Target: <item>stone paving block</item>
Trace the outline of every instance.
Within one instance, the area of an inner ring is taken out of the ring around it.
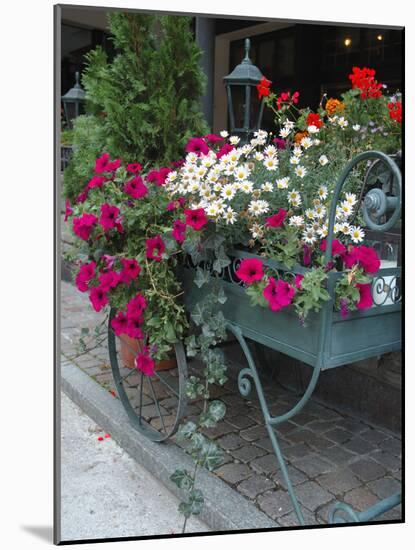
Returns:
[[[266,454],[266,451],[252,444],[250,444],[231,451],[232,456],[238,461],[245,463],[249,463],[253,459],[260,457]]]
[[[217,475],[230,484],[233,485],[237,484],[244,480],[249,478],[252,474],[251,469],[247,465],[243,464],[238,464],[230,463],[222,466],[216,470]]]
[[[237,490],[242,494],[253,500],[259,495],[275,487],[275,483],[269,479],[264,476],[258,475],[253,475],[248,479],[243,481],[238,485]]]
[[[360,486],[362,482],[347,468],[342,469],[337,469],[333,472],[327,473],[329,474],[324,474],[316,478],[316,480],[319,484],[330,492],[337,496]]]
[[[218,439],[217,442],[223,449],[228,450],[232,450],[237,448],[240,447],[246,443],[244,440],[237,435],[233,433],[224,436]]]
[[[229,423],[230,424],[236,428],[240,430],[245,429],[254,425],[254,421],[248,417],[240,415],[236,416],[229,416],[229,418],[227,414],[226,418]]]
[[[85,370],[90,377],[95,376],[102,373],[102,370],[101,366],[97,365],[93,365],[85,367],[83,366],[82,365],[83,370]]]
[[[250,428],[249,428],[240,432],[240,436],[249,442],[258,440],[268,435],[268,433],[265,427],[266,426],[261,426],[257,425]]]
[[[250,467],[254,469],[256,472],[263,473],[269,475],[275,473],[279,470],[279,464],[275,455],[273,454],[268,454],[250,462]]]
[[[295,423],[291,421],[288,421],[281,424],[277,425],[274,429],[277,434],[281,434],[285,436],[285,435],[290,433],[298,429],[298,427]]]
[[[402,465],[401,459],[390,453],[379,450],[374,451],[376,452],[371,453],[371,457],[379,463],[390,472],[393,472],[400,469]]]
[[[393,477],[399,481],[403,480],[402,479],[402,472],[401,470],[397,470],[397,471],[392,472]]]
[[[362,437],[356,436],[344,443],[343,442],[343,447],[347,450],[354,452],[357,454],[362,455],[370,452],[374,450],[374,446],[367,441],[365,441]]]
[[[334,497],[328,491],[321,487],[314,481],[308,481],[302,484],[301,484],[296,487],[296,494],[299,501],[308,509],[313,512],[319,507],[331,501]]]
[[[360,421],[355,419],[350,418],[352,417],[349,417],[341,419],[337,422],[337,427],[344,429],[351,432],[355,434],[359,434],[361,432],[365,431],[368,427],[367,425]]]
[[[261,510],[267,514],[270,517],[275,520],[278,518],[291,512],[293,509],[292,503],[288,493],[282,490],[273,490],[275,491],[270,491],[263,494],[258,497],[257,502]]]
[[[379,448],[386,452],[390,453],[398,457],[400,457],[402,453],[402,442],[399,440],[395,438],[390,438],[385,440],[378,443],[377,446]]]
[[[324,435],[320,435],[316,434],[313,433],[306,441],[307,445],[308,445],[323,453],[329,448],[335,445],[334,444],[334,443],[326,438]]]
[[[270,438],[267,436],[259,440],[253,442],[252,444],[262,448],[266,450],[271,453],[275,453],[274,452]],[[280,438],[277,434],[277,439],[280,447],[281,449],[285,449],[290,446],[290,443],[286,441],[281,437]]]
[[[336,443],[342,444],[343,443],[349,440],[353,437],[353,434],[350,432],[340,428],[335,428],[324,433],[325,437]]]
[[[345,494],[343,498],[344,502],[352,506],[356,511],[362,511],[374,505],[379,499],[366,487],[359,487],[352,490]]]
[[[390,438],[389,434],[377,429],[374,429],[370,428],[370,429],[362,433],[361,437],[365,439],[371,443],[375,444],[375,445]]]
[[[293,443],[304,443],[314,435],[312,431],[307,429],[300,428],[298,429],[293,431],[288,434],[285,435],[285,436],[287,440],[292,442]]]
[[[400,491],[401,491],[401,483],[395,479],[390,477],[385,477],[368,483],[368,486],[373,493],[381,499],[386,498]]]
[[[294,527],[300,525],[299,521],[294,511],[284,516],[279,518],[278,517],[278,522],[281,526],[286,527]],[[307,526],[316,524],[316,520],[315,515],[303,507],[302,512],[304,520],[304,524]]]
[[[301,426],[303,426],[307,425],[307,428],[309,423],[315,420],[316,420],[316,416],[310,414],[306,412],[302,412],[293,417],[293,422]]]
[[[305,456],[301,459],[295,461],[295,467],[299,469],[307,475],[308,477],[313,478],[319,475],[323,474],[328,473],[334,469],[333,465],[327,461],[322,459],[317,454]]]
[[[291,465],[287,468],[289,474],[292,485],[295,486],[306,481],[308,479],[306,475],[302,472],[293,466]],[[280,468],[279,468],[277,472],[271,476],[272,478],[277,485],[287,491],[287,486],[284,477]]]
[[[307,428],[317,433],[325,433],[330,430],[334,429],[336,426],[336,421],[327,421],[318,419],[311,422],[307,425]]]
[[[292,461],[296,461],[310,455],[314,453],[311,448],[303,443],[299,443],[299,444],[288,447],[284,451],[284,455],[287,459]]]
[[[326,459],[333,463],[338,465],[346,463],[357,456],[355,454],[342,448],[342,446],[335,445],[327,449],[322,452],[322,456]]]
[[[373,460],[369,458],[365,459],[361,459],[357,461],[350,464],[349,467],[362,481],[366,482],[374,480],[381,477],[385,475],[386,471],[384,467]]]
[[[229,424],[225,421],[221,421],[215,427],[202,430],[205,435],[210,438],[216,438],[227,434],[235,431],[235,428]]]

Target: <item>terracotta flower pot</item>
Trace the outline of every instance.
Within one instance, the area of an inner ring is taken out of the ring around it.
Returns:
[[[120,354],[123,365],[127,368],[131,369],[135,368],[135,359],[137,354],[143,351],[144,345],[142,340],[134,339],[124,334],[120,335]],[[158,371],[168,370],[176,367],[176,359],[174,355],[169,358],[156,362],[155,370]]]

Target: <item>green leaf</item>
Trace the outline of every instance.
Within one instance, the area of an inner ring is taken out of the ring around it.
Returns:
[[[210,403],[208,410],[210,416],[217,422],[219,422],[225,415],[226,411],[226,407],[224,403],[218,400],[215,400]]]
[[[215,261],[214,261],[213,265],[213,269],[214,271],[219,273],[221,272],[223,268],[227,267],[231,262],[230,258],[227,255],[223,246],[220,246],[220,247],[217,252]]]
[[[209,272],[198,267],[196,271],[196,274],[194,278],[194,285],[195,283],[198,288],[201,288],[204,284],[208,283],[210,279],[210,275]]]
[[[177,486],[181,489],[185,491],[190,491],[193,486],[193,480],[191,476],[187,470],[183,469],[178,469],[170,476],[170,480]]]

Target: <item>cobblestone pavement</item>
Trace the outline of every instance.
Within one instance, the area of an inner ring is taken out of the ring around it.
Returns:
[[[401,441],[398,435],[367,423],[342,411],[334,410],[312,399],[302,412],[278,428],[279,440],[307,525],[327,523],[328,512],[336,501],[342,501],[361,511],[401,489]],[[297,520],[265,428],[260,407],[253,388],[248,400],[241,397],[237,390],[236,378],[239,368],[237,362],[231,361],[228,381],[223,388],[217,387],[214,394],[227,405],[226,418],[214,429],[205,430],[206,435],[216,440],[224,452],[224,460],[214,473],[259,507],[263,512],[283,526],[297,525]],[[62,353],[115,395],[115,388],[110,368],[105,335],[101,345],[87,353],[76,358],[78,341],[82,327],[94,327],[104,320],[104,316],[95,313],[90,306],[87,296],[78,292],[70,283],[62,282],[61,313]],[[271,414],[280,414],[297,402],[299,398],[270,379],[264,386]],[[378,520],[401,519],[401,505],[381,516]],[[198,411],[197,403],[192,403],[189,409],[190,415]]]

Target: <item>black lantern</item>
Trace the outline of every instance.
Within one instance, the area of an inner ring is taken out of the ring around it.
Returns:
[[[227,91],[228,110],[229,114],[230,128],[232,134],[239,134],[244,138],[248,139],[249,134],[259,129],[262,119],[264,103],[263,99],[259,99],[256,91],[256,87],[264,77],[259,69],[252,62],[249,57],[250,45],[250,41],[247,37],[245,40],[245,56],[241,63],[228,75],[223,78]]]
[[[63,104],[67,126],[72,129],[73,120],[80,115],[82,105],[85,99],[85,92],[82,88],[79,82],[79,72],[76,72],[75,75],[76,82],[74,87],[69,90],[61,99]]]

